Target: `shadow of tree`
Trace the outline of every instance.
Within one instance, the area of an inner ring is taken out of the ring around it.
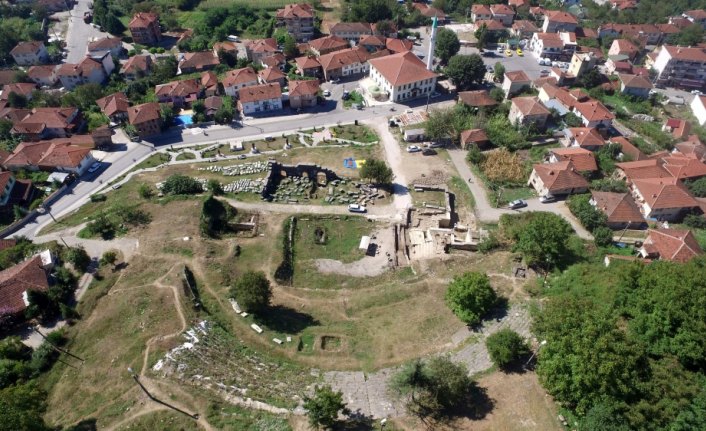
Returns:
[[[364,413],[359,409],[354,412],[350,412],[347,420],[343,421],[339,421],[333,428],[334,430],[349,431],[364,431],[373,430],[374,420],[371,416]]]
[[[437,419],[442,422],[448,422],[458,418],[465,418],[473,420],[479,420],[484,418],[494,409],[495,401],[487,395],[487,389],[479,386],[474,382],[468,389],[468,393],[465,402],[461,402],[456,406],[443,412],[443,415]]]
[[[261,315],[256,316],[255,320],[269,329],[278,332],[290,334],[296,334],[311,326],[315,326],[319,325],[319,321],[315,319],[310,315],[305,313],[300,312],[288,307],[279,305],[269,307],[266,312]]]
[[[72,426],[63,429],[62,431],[93,431],[97,430],[97,420],[93,418],[83,420]]]

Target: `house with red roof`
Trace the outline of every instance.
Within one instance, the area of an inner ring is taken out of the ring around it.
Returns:
[[[629,193],[620,193],[593,191],[591,193],[592,197],[589,203],[606,215],[606,220],[608,227],[615,230],[622,229],[642,229],[647,225],[643,215],[635,203],[632,197]]]
[[[364,35],[373,35],[373,30],[371,24],[359,22],[337,22],[329,28],[329,33],[334,36],[336,36],[346,40],[349,42],[358,42]]]
[[[321,77],[323,74],[322,66],[316,57],[312,56],[304,56],[302,57],[297,57],[295,60],[295,65],[297,69],[297,73],[302,76],[311,77]]]
[[[647,77],[629,74],[619,74],[620,88],[620,93],[626,95],[645,99],[649,97],[649,94],[653,87],[652,84]]]
[[[663,45],[656,57],[653,67],[657,72],[656,83],[668,86],[686,89],[695,89],[706,91],[706,49],[699,47],[684,47],[668,45]]]
[[[128,109],[128,121],[136,130],[139,137],[143,138],[161,133],[162,120],[161,119],[161,109],[159,103],[154,102],[133,106]]]
[[[202,89],[199,80],[193,79],[174,81],[164,84],[155,85],[155,95],[159,101],[159,103],[168,103],[180,108],[189,105],[200,98],[202,94]]]
[[[260,84],[273,83],[279,84],[282,88],[286,87],[287,80],[287,76],[281,71],[277,68],[266,68],[258,72],[258,79]]]
[[[561,31],[575,32],[575,31],[578,26],[578,22],[575,17],[567,12],[554,10],[550,11],[545,11],[544,19],[542,27],[542,31],[546,33],[555,33]]]
[[[706,30],[706,11],[702,9],[698,10],[690,10],[683,13],[682,16],[689,20],[691,22],[699,25]]]
[[[463,104],[472,108],[491,108],[497,106],[499,103],[494,99],[490,96],[487,90],[476,90],[474,91],[468,91],[458,92],[458,103],[463,103]]]
[[[120,57],[123,53],[123,46],[121,38],[108,36],[108,37],[99,38],[92,41],[88,44],[87,49],[87,54],[92,55],[101,54],[105,52],[109,52],[113,57]]]
[[[561,161],[563,162],[537,164],[533,165],[533,170],[528,181],[528,185],[534,188],[540,196],[563,196],[573,194],[584,193],[588,190],[589,184],[587,180],[583,177],[570,161]]]
[[[582,121],[585,127],[610,127],[614,118],[615,118],[614,114],[609,110],[600,102],[596,100],[590,100],[588,101],[574,104],[573,111]]]
[[[503,26],[508,27],[512,25],[515,16],[515,12],[512,8],[505,4],[493,4],[489,6],[493,20],[501,22]]]
[[[508,98],[523,91],[524,89],[529,88],[531,84],[531,80],[525,72],[521,70],[515,71],[506,71],[504,74],[503,82],[501,87],[505,94],[505,97]]]
[[[491,144],[489,139],[486,133],[483,129],[470,129],[462,132],[460,136],[461,147],[467,150],[474,146],[475,146],[482,150],[487,149]]]
[[[57,69],[56,74],[62,85],[65,89],[70,90],[77,86],[89,83],[98,84],[102,84],[108,77],[115,67],[111,56],[107,52],[100,56],[85,57],[77,64],[67,63],[61,64]]]
[[[264,84],[252,86],[248,86],[241,89],[239,93],[238,107],[243,115],[247,115],[268,112],[282,109],[282,96],[279,84],[274,83],[272,84]]]
[[[413,52],[409,51],[369,60],[370,76],[383,92],[387,93],[391,101],[399,102],[427,96],[433,92],[435,88],[438,74],[427,70],[426,66]]]
[[[144,12],[138,12],[133,17],[128,26],[130,32],[134,43],[137,43],[145,45],[156,45],[162,38],[159,17],[157,14]]]
[[[556,163],[566,161],[571,162],[577,171],[591,173],[597,171],[598,167],[593,152],[583,148],[577,147],[572,147],[570,148],[558,148],[550,150],[548,161],[551,163]]]
[[[688,121],[682,119],[672,118],[668,118],[662,127],[662,131],[672,134],[674,138],[679,140],[683,140],[687,139],[691,129],[691,127]]]
[[[41,171],[74,173],[78,176],[82,175],[95,161],[91,153],[91,148],[80,145],[74,145],[70,139],[59,139],[34,142],[21,142],[4,162],[4,166],[8,169],[14,171],[23,169],[32,171],[41,170]]]
[[[14,122],[11,133],[19,135],[23,135],[25,139],[33,141],[61,137],[65,137],[76,129],[81,121],[78,109],[76,108],[66,107],[68,108],[35,108],[30,111],[26,111],[21,120]]]
[[[649,229],[647,237],[639,251],[640,255],[645,258],[671,261],[680,263],[684,263],[703,253],[694,235],[690,230],[672,229]]]
[[[314,31],[314,19],[316,14],[312,6],[306,3],[299,4],[288,4],[283,8],[276,11],[276,25],[279,27],[285,27],[288,33],[294,37],[299,42],[307,42],[313,37]]]
[[[320,87],[318,80],[293,80],[289,82],[289,102],[291,108],[296,109],[316,106],[318,102],[318,98]]]
[[[348,48],[350,47],[350,43],[346,40],[342,38],[335,36],[325,36],[320,38],[311,40],[308,43],[309,48],[312,52],[318,56],[326,54],[332,52]]]
[[[247,59],[255,63],[261,63],[262,59],[280,53],[276,40],[272,38],[267,38],[265,39],[257,39],[244,42],[244,46]]]
[[[127,114],[129,106],[129,101],[126,95],[121,92],[117,92],[97,100],[96,102],[102,113],[108,117],[112,122],[119,123],[127,120]]]
[[[212,51],[203,51],[201,52],[193,52],[180,54],[180,58],[178,64],[178,74],[185,74],[204,71],[211,70],[220,63],[218,56],[214,55]]]
[[[582,148],[582,149],[590,151],[596,151],[603,147],[606,143],[603,137],[596,128],[583,127],[567,128],[566,133],[567,141],[570,147]]]
[[[355,47],[333,52],[328,54],[322,55],[318,59],[322,69],[324,80],[330,80],[345,77],[349,77],[363,74],[368,72],[369,68],[368,59],[370,55],[363,47]]]
[[[126,80],[131,81],[150,75],[153,64],[152,56],[148,55],[134,55],[127,60],[122,66],[120,70],[120,73]]]
[[[259,84],[258,74],[250,66],[245,68],[237,69],[228,71],[222,79],[221,81],[226,95],[237,98],[241,89],[250,86],[254,86]]]
[[[643,215],[648,219],[652,219],[662,221],[681,221],[686,214],[691,212],[700,210],[700,203],[691,195],[683,184],[676,178],[670,176],[666,177],[656,177],[640,179],[633,179],[630,185],[631,192]]]
[[[59,66],[57,65],[36,65],[30,67],[27,72],[28,77],[39,86],[43,86],[52,87],[58,82],[57,70]]]
[[[483,4],[476,4],[471,5],[471,16],[472,22],[492,20],[492,12],[489,5]]]
[[[512,124],[520,124],[525,125],[534,124],[534,126],[541,130],[545,128],[548,119],[550,115],[550,111],[545,107],[537,97],[516,97],[511,100],[511,107],[509,113],[508,118]]]
[[[27,293],[29,291],[36,291],[45,292],[50,288],[46,271],[43,266],[41,257],[37,255],[33,257],[0,272],[0,310],[2,310],[2,317],[18,320],[23,319],[25,309],[30,305]]]
[[[533,34],[540,31],[538,27],[531,21],[527,20],[517,20],[513,22],[510,33],[514,36],[522,38],[532,38]]]
[[[21,66],[27,66],[47,63],[49,61],[49,57],[47,49],[42,41],[21,41],[10,52],[10,53],[17,64]]]

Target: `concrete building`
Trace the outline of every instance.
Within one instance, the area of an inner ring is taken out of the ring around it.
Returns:
[[[695,47],[683,47],[667,45],[663,45],[654,62],[654,68],[657,72],[656,83],[663,85],[677,87],[685,89],[698,89],[706,92],[706,53],[703,48]]]
[[[238,102],[238,107],[243,115],[247,115],[279,110],[282,110],[282,98],[280,84],[263,84],[261,85],[249,86],[241,89]]]
[[[159,20],[159,16],[153,13],[137,12],[133,17],[128,26],[134,43],[137,43],[145,45],[156,45],[162,38]]]
[[[299,42],[307,42],[313,37],[314,31],[314,24],[315,12],[312,6],[306,3],[300,4],[288,4],[282,9],[277,10],[276,17],[277,26],[282,26],[286,27],[288,33],[294,37]]]
[[[525,72],[520,70],[521,71],[513,71],[505,72],[503,81],[502,86],[506,98],[510,98],[512,96],[521,92],[525,89],[529,88],[532,82]]]
[[[364,36],[369,35],[373,35],[373,31],[372,27],[369,23],[355,22],[338,22],[330,27],[329,32],[332,35],[346,40],[349,42],[356,43]]]
[[[159,103],[155,102],[151,102],[131,107],[128,110],[128,118],[129,122],[136,130],[139,136],[143,138],[161,133],[161,111]]]
[[[572,75],[578,78],[588,71],[594,69],[596,64],[596,59],[595,55],[591,52],[575,52],[572,56],[571,62],[567,72]]]
[[[649,94],[653,87],[651,83],[647,78],[640,76],[628,74],[619,74],[620,86],[620,90],[621,94],[628,95],[645,99],[649,97]]]
[[[259,85],[258,74],[250,67],[244,68],[228,71],[221,81],[226,95],[237,98],[241,89],[245,87]]]
[[[423,62],[413,53],[409,51],[380,58],[370,60],[370,76],[380,89],[389,95],[389,100],[397,102],[428,96],[434,91],[438,74],[428,70]]]
[[[533,165],[533,169],[527,185],[533,187],[540,196],[564,196],[573,194],[584,193],[588,190],[589,186],[588,182],[576,169],[570,161],[562,161],[564,162],[537,164]]]
[[[693,114],[696,118],[698,123],[702,126],[706,125],[706,96],[702,95],[697,95],[692,101],[690,105]]]
[[[572,15],[563,11],[545,11],[544,21],[542,27],[542,31],[546,33],[553,33],[561,31],[571,32],[575,32],[578,25],[577,19]]]
[[[318,102],[318,95],[320,90],[320,86],[318,80],[294,80],[289,83],[289,102],[291,108],[296,109],[316,106]]]
[[[21,66],[27,66],[47,63],[49,60],[48,52],[43,42],[39,41],[31,41],[27,42],[19,42],[10,52],[10,53],[17,64]]]
[[[547,121],[550,115],[550,111],[543,105],[537,97],[516,97],[511,100],[511,106],[508,117],[511,123],[525,125],[533,124],[540,130],[544,129]]]

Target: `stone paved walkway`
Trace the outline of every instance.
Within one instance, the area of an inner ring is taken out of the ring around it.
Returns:
[[[394,417],[404,415],[404,406],[391,395],[388,390],[388,383],[390,379],[399,368],[395,367],[382,369],[374,373],[332,371],[324,373],[324,380],[335,390],[340,390],[349,409],[374,418]],[[476,341],[470,343],[451,355],[452,360],[465,364],[469,370],[469,374],[473,375],[486,370],[492,366],[485,344],[485,338],[503,328],[511,328],[526,338],[530,338],[530,319],[528,307],[523,305],[514,305],[508,310],[506,315],[501,318],[486,321],[477,331],[467,330],[465,335],[459,332],[453,334],[452,341],[457,346],[472,337],[478,337]]]

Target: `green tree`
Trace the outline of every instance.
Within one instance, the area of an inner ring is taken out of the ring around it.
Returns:
[[[514,364],[523,357],[529,354],[529,347],[523,338],[516,332],[509,328],[505,328],[492,334],[486,338],[486,346],[491,359],[495,365],[503,369]]]
[[[605,247],[611,245],[613,241],[613,231],[609,227],[605,226],[599,226],[591,232],[594,237],[594,242],[596,246],[601,247]]]
[[[105,17],[102,22],[102,26],[105,31],[113,35],[117,36],[121,36],[126,29],[118,17],[114,13],[109,12]]]
[[[193,110],[192,121],[194,123],[202,123],[207,120],[206,115],[206,108],[203,100],[198,100],[192,103],[192,112]]]
[[[81,246],[80,246],[66,248],[62,255],[63,259],[70,263],[78,270],[85,272],[90,264],[91,263],[91,259],[85,249]]]
[[[467,368],[462,364],[455,363],[447,356],[439,356],[424,362],[418,359],[410,363],[405,364],[399,372],[392,377],[391,387],[397,394],[405,400],[407,409],[411,413],[420,417],[430,417],[438,419],[451,414],[459,408],[468,409],[473,409],[474,399],[479,391],[474,381],[469,377]]]
[[[438,141],[449,137],[457,145],[460,141],[460,136],[463,131],[472,128],[476,128],[476,121],[480,119],[480,116],[471,117],[468,113],[463,105],[455,105],[457,106],[447,108],[435,109],[429,113],[429,117],[425,125],[425,135],[429,140]]]
[[[342,392],[333,390],[330,386],[326,385],[321,387],[317,386],[314,389],[314,397],[305,396],[303,406],[307,413],[311,427],[318,429],[323,426],[325,429],[333,427],[337,421],[339,413],[348,414],[348,410],[343,400]]]
[[[395,0],[367,0],[347,3],[348,9],[344,8],[342,15],[342,20],[349,22],[360,22],[375,23],[384,20],[389,20],[394,18],[393,13],[397,7]]]
[[[381,185],[387,185],[391,184],[394,177],[392,170],[386,163],[385,161],[376,159],[366,159],[360,171],[360,177],[374,182]]]
[[[495,292],[491,287],[489,278],[485,274],[477,272],[467,272],[462,275],[454,277],[447,290],[445,297],[446,303],[456,316],[469,325],[475,325],[479,323],[483,317],[497,301],[497,296]]]
[[[451,57],[445,70],[445,72],[452,81],[459,91],[469,90],[475,84],[480,84],[483,82],[485,73],[485,66],[480,56],[476,54],[470,55],[455,55]]]
[[[230,290],[230,296],[235,299],[242,308],[248,312],[256,314],[264,312],[268,308],[272,294],[271,286],[269,281],[263,272],[258,272],[248,271],[241,275]]]
[[[482,163],[484,159],[484,155],[480,149],[477,145],[472,145],[470,149],[468,150],[467,157],[466,157],[469,162],[477,166],[478,166]]]
[[[546,270],[550,269],[570,254],[568,244],[569,238],[573,233],[571,226],[561,216],[546,212],[536,212],[531,219],[519,233],[518,239],[513,249],[521,253],[528,265],[536,265]]]
[[[141,183],[138,187],[138,194],[141,198],[145,199],[149,199],[154,195],[154,191],[152,187],[149,184],[145,183]]]
[[[494,66],[494,80],[497,82],[502,83],[504,80],[504,75],[506,70],[504,66],[501,62],[496,62]]]
[[[160,104],[160,116],[162,124],[162,128],[165,129],[171,127],[176,116],[175,108],[167,104]]]
[[[697,24],[693,24],[683,28],[680,32],[672,35],[668,38],[670,44],[678,45],[683,46],[695,46],[704,41],[704,30],[701,26]]]
[[[7,96],[7,103],[9,107],[16,108],[24,108],[27,106],[28,102],[26,97],[20,94],[14,92],[10,92]]]
[[[116,261],[117,261],[117,252],[114,250],[109,250],[105,252],[104,252],[100,260],[100,264],[103,265],[107,265],[114,266]]]
[[[287,34],[284,39],[283,50],[284,55],[289,59],[295,58],[300,54],[297,48],[296,41],[291,35]]]
[[[162,191],[166,194],[180,195],[201,193],[203,189],[200,182],[188,176],[177,174],[173,174],[165,181],[162,187]]]
[[[575,114],[572,112],[570,112],[565,115],[564,120],[564,121],[568,127],[582,127],[583,123],[581,119]]]
[[[590,203],[591,195],[587,193],[586,194],[572,195],[567,201],[568,207],[572,214],[578,218],[581,223],[587,230],[591,232],[600,227],[605,227],[607,223],[607,215],[592,205]]]
[[[207,183],[207,188],[212,194],[217,196],[223,194],[223,189],[220,182],[218,180],[214,179],[210,179]]]
[[[102,98],[104,95],[104,91],[101,85],[91,83],[87,83],[76,87],[74,90],[66,94],[62,98],[62,106],[73,106],[78,107],[87,112],[93,105],[97,107],[96,100]]]
[[[28,431],[45,431],[49,430],[43,419],[43,414],[46,408],[46,394],[34,383],[13,386],[0,390],[0,409],[3,413],[0,423],[0,431],[15,431],[19,430]]]
[[[474,35],[477,41],[477,46],[478,50],[482,51],[485,47],[488,40],[488,31],[487,26],[484,22],[475,32]]]
[[[160,84],[168,82],[175,78],[178,68],[176,57],[169,55],[158,59],[153,66],[151,76],[152,81],[156,84]]]
[[[435,56],[440,59],[441,64],[447,64],[451,57],[452,57],[458,53],[460,49],[460,42],[455,32],[449,29],[441,27],[437,33],[437,40],[435,48]]]
[[[694,196],[702,198],[706,197],[706,177],[704,177],[694,181],[690,181],[686,183],[689,190]]]

